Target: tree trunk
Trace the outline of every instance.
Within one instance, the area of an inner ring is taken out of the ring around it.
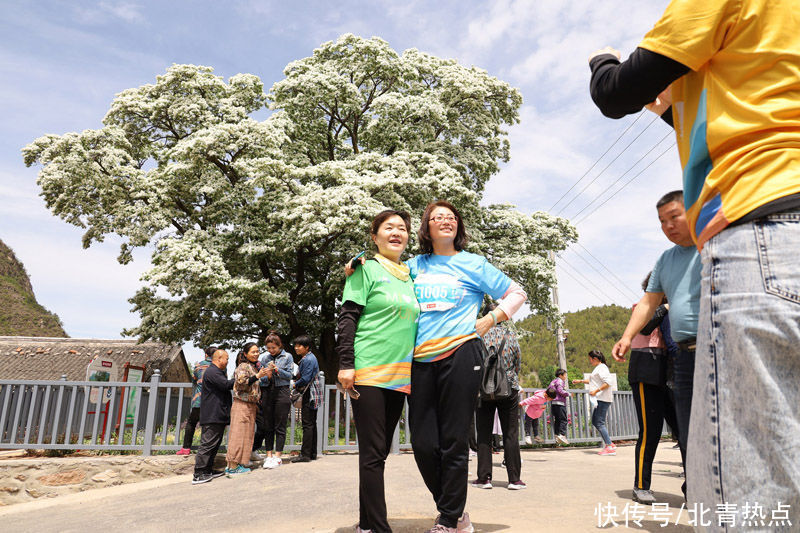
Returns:
[[[326,383],[335,383],[339,365],[338,357],[335,350],[335,328],[326,326],[321,333],[319,352],[319,359],[320,369],[325,372],[325,379]]]
[[[332,298],[322,303],[320,317],[323,326],[320,334],[319,351],[318,355],[320,367],[325,373],[327,383],[335,383],[336,377],[338,373],[338,357],[336,353],[336,339],[335,335],[336,327],[335,300]]]

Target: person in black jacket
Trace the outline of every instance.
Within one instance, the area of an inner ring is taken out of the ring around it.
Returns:
[[[204,374],[202,389],[202,402],[200,408],[201,439],[197,454],[192,484],[205,483],[224,474],[212,472],[212,466],[224,434],[225,428],[230,423],[230,412],[232,401],[231,391],[234,383],[233,379],[228,379],[226,372],[229,357],[227,351],[219,349],[213,354],[212,363]]]

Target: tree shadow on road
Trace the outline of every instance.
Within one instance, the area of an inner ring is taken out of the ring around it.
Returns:
[[[434,525],[432,518],[402,518],[398,519],[389,519],[390,525],[394,533],[418,533],[429,529]],[[502,524],[493,524],[473,522],[476,533],[488,533],[509,530],[511,526]],[[335,533],[353,533],[357,524],[352,526],[335,529]]]
[[[612,524],[597,528],[601,530],[607,529],[621,531],[625,531],[630,530],[652,532],[673,533],[689,533],[694,531],[692,527],[687,525],[671,522],[664,526],[664,521],[642,520],[636,523],[631,522],[625,527],[623,521],[618,521],[616,526]]]
[[[658,503],[667,503],[670,509],[678,510],[685,502],[683,495],[681,494],[666,493],[653,490],[654,495]],[[616,494],[619,498],[630,501],[632,489],[616,490]],[[633,504],[632,499],[630,504]]]
[[[676,523],[676,516],[681,516],[680,510],[685,501],[681,494],[676,494],[660,492],[653,490],[657,502],[668,504],[671,515],[665,526],[665,520],[642,520],[637,523],[629,521],[628,528],[643,531],[653,532],[658,531],[668,533],[687,533],[694,530],[691,526]],[[614,491],[619,498],[627,500],[631,498],[631,491],[627,489]],[[640,509],[644,509],[643,516],[651,516],[652,511],[649,505],[635,504],[631,499],[630,506],[639,505]],[[622,520],[618,519],[616,521],[619,525],[623,525]],[[621,509],[618,515],[621,517],[625,515]],[[683,511],[683,517],[688,516]],[[608,526],[599,529],[608,529]],[[615,526],[609,524],[611,528]]]
[[[654,461],[653,465],[654,464],[657,464],[670,465],[683,468],[682,467],[682,463],[679,461],[675,461],[657,460],[659,461]]]

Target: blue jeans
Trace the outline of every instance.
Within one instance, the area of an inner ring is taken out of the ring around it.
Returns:
[[[592,414],[592,424],[599,432],[603,440],[605,445],[609,445],[613,443],[606,428],[606,418],[608,410],[612,402],[608,402],[597,400],[597,406]]]
[[[710,240],[703,250],[702,292],[688,460],[688,500],[712,508],[709,531],[728,531],[714,520],[714,509],[721,504],[735,504],[740,512],[735,525],[740,528],[743,506],[758,504],[764,508],[769,523],[771,510],[782,504],[795,528],[800,521],[800,361],[800,212],[788,212],[725,229]],[[769,527],[769,531],[789,531],[792,527],[787,524]]]
[[[674,370],[672,387],[675,409],[677,429],[675,428],[682,458],[682,463],[686,472],[686,456],[691,415],[696,354],[695,350],[689,350],[679,349],[674,358]],[[686,487],[682,487],[685,495]]]

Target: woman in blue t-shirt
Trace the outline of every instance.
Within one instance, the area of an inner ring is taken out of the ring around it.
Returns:
[[[421,311],[419,319],[411,376],[411,394],[409,398],[410,429],[414,456],[421,474],[436,503],[440,515],[432,532],[445,532],[470,529],[469,517],[464,511],[467,493],[468,459],[468,434],[480,383],[482,364],[481,336],[497,323],[510,318],[527,298],[522,288],[481,256],[464,251],[467,239],[464,223],[457,209],[447,201],[436,201],[426,207],[418,234],[422,254],[408,261]],[[496,310],[477,318],[485,294],[500,301]]]

